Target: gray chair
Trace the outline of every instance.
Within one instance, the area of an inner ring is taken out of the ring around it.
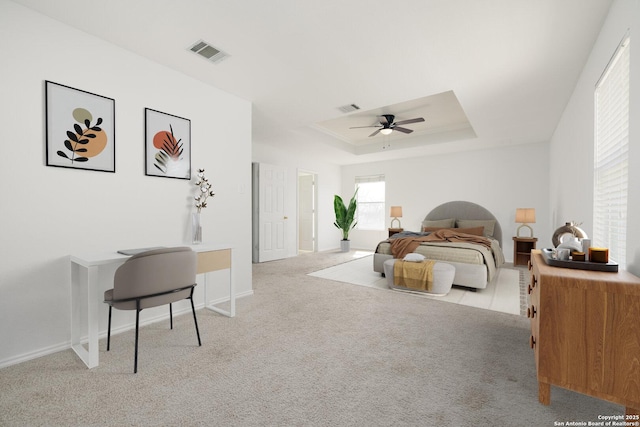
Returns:
[[[170,314],[170,326],[173,330],[172,309],[172,303],[185,299],[190,299],[199,347],[201,343],[193,299],[193,292],[196,285],[196,272],[197,256],[195,252],[187,247],[174,247],[151,250],[134,255],[116,270],[114,280],[114,288],[106,291],[104,295],[104,302],[109,305],[109,314],[107,344],[107,352],[110,348],[110,341],[112,308],[123,310],[136,310],[135,354],[134,359],[134,373],[137,373],[139,322],[139,312],[144,309],[169,304]]]

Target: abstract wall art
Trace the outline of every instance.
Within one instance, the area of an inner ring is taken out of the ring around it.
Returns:
[[[45,81],[46,127],[46,165],[51,166],[109,172],[115,172],[115,103],[113,99],[49,81]]]
[[[145,175],[183,179],[191,179],[191,145],[190,120],[151,109],[145,107]]]

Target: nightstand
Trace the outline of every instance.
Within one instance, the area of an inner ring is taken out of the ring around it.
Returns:
[[[388,236],[390,237],[397,233],[402,232],[403,230],[403,228],[389,228],[388,231],[389,232]]]
[[[536,243],[538,239],[534,237],[513,237],[514,245],[514,253],[513,262],[514,266],[521,265],[527,266],[531,258],[531,250],[536,249]]]

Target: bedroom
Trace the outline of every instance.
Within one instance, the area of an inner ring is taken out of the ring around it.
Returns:
[[[502,224],[507,242],[515,230],[514,216],[516,207],[535,206],[538,212],[534,231],[541,245],[548,245],[553,228],[567,220],[582,221],[584,229],[592,230],[591,147],[593,123],[592,88],[627,28],[637,32],[640,19],[637,0],[615,0],[601,33],[584,52],[584,67],[579,67],[569,88],[565,88],[568,103],[557,109],[556,124],[544,139],[515,145],[497,138],[489,148],[457,147],[455,151],[436,145],[408,160],[379,160],[361,164],[335,164],[324,156],[309,155],[308,147],[318,141],[316,136],[294,151],[266,138],[252,141],[251,120],[259,118],[248,101],[212,87],[108,42],[32,11],[15,2],[2,0],[0,51],[7,62],[3,65],[2,102],[4,140],[31,143],[6,146],[5,157],[15,159],[2,167],[3,196],[2,225],[3,245],[2,250],[0,320],[5,326],[19,321],[20,329],[2,331],[0,360],[5,366],[68,348],[68,266],[64,260],[74,250],[107,246],[115,248],[154,245],[159,239],[157,227],[166,233],[162,238],[181,240],[188,234],[186,220],[190,187],[177,180],[161,180],[140,176],[143,107],[152,107],[191,118],[194,138],[205,142],[194,148],[207,167],[217,195],[204,217],[206,230],[222,240],[237,240],[242,256],[241,293],[251,295],[251,249],[250,162],[254,161],[284,165],[294,186],[298,169],[317,172],[321,183],[319,198],[329,203],[319,205],[319,250],[337,249],[339,234],[332,225],[333,215],[330,203],[333,194],[351,195],[355,176],[385,173],[389,203],[404,206],[403,227],[412,229],[432,207],[450,200],[469,200],[490,208]],[[114,175],[55,170],[43,167],[43,80],[48,79],[116,98],[118,137],[118,172]],[[65,65],[60,58],[72,58],[89,46],[98,50],[102,65],[92,73]],[[630,182],[639,182],[640,160],[636,132],[632,127]],[[354,232],[353,247],[372,248],[385,232]],[[629,218],[637,218],[640,210],[640,187],[631,185],[629,196]],[[640,274],[640,245],[633,243],[627,248],[630,271]],[[75,214],[88,208],[101,227],[91,227],[85,223],[68,223]],[[64,184],[74,179],[83,197],[64,198]],[[640,84],[632,84],[632,115],[637,117],[640,105]],[[180,226],[170,230],[155,215],[159,210]],[[640,227],[628,227],[627,241],[640,242]],[[203,123],[215,123],[211,116],[226,123],[213,134]],[[288,248],[292,257],[296,251],[295,230],[291,230]],[[378,56],[375,63],[385,71],[394,67]],[[538,109],[522,120],[536,125]],[[291,139],[309,137],[307,129],[296,131]],[[632,82],[640,81],[639,67],[632,67]],[[509,130],[509,115],[497,121]],[[287,204],[295,211],[295,198],[292,194]],[[34,56],[24,45],[35,47],[39,54]],[[505,255],[510,258],[510,247],[505,245]],[[462,175],[452,165],[466,172]]]

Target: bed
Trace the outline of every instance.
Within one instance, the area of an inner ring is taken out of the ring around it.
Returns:
[[[384,275],[384,262],[389,259],[393,259],[391,247],[392,240],[405,237],[419,238],[418,240],[443,228],[457,230],[464,233],[468,231],[476,235],[482,234],[489,241],[484,244],[479,244],[472,241],[458,242],[421,241],[413,252],[423,254],[426,258],[447,262],[456,268],[453,284],[459,286],[477,289],[484,289],[497,273],[497,269],[504,263],[504,255],[502,249],[502,231],[499,223],[493,214],[483,207],[474,203],[465,201],[452,201],[438,206],[428,213],[422,223],[422,230],[415,232],[404,232],[397,234],[386,240],[379,243],[374,254],[373,270]]]

